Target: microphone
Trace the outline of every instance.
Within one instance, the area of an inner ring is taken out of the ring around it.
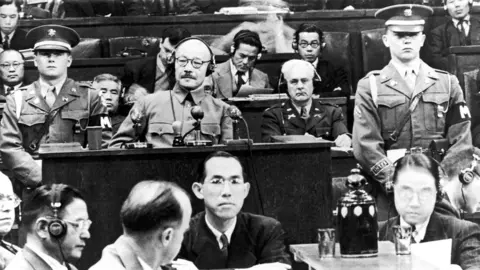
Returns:
[[[204,113],[201,107],[197,105],[192,107],[191,112],[192,117],[198,122],[199,122],[203,119],[204,115]]]
[[[174,121],[172,124],[173,134],[174,132],[174,138],[172,146],[184,146],[184,143],[181,134],[182,122],[178,121]]]
[[[141,122],[142,123],[145,117],[138,109],[134,107],[131,111],[130,113],[130,117],[133,124],[134,133],[134,137],[131,142],[127,143],[125,143],[125,147],[128,149],[145,148],[151,148],[154,146],[150,143],[144,142],[139,142],[139,140],[141,136],[141,132],[140,130],[142,126]]]
[[[185,146],[209,146],[213,144],[211,140],[202,140],[201,137],[201,120],[203,119],[204,115],[203,109],[199,106],[197,105],[192,107],[190,112],[192,116],[196,121],[193,128],[182,137],[183,141],[187,135],[191,132],[194,131],[195,135],[195,139],[190,141],[184,141]]]
[[[227,145],[238,144],[253,144],[253,142],[250,138],[246,139],[241,139],[239,133],[239,121],[242,120],[245,124],[247,131],[247,135],[249,138],[249,133],[248,126],[246,122],[242,116],[242,114],[239,108],[234,105],[230,105],[228,108],[226,113],[228,117],[232,118],[233,135],[233,139],[225,141]]]

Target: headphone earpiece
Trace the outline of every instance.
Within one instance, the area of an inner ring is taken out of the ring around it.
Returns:
[[[478,164],[478,161],[480,161],[480,157],[475,154],[473,154],[473,160],[472,160],[470,168],[463,169],[459,175],[459,180],[463,185],[467,185],[471,183],[475,178],[475,171],[474,173],[475,168]]]
[[[53,198],[51,203],[51,207],[53,212],[53,218],[48,224],[48,231],[51,237],[57,239],[59,239],[65,236],[67,232],[67,228],[66,224],[63,220],[59,218],[58,214],[59,210],[61,207],[61,203],[58,197],[58,187],[56,184],[53,189]]]

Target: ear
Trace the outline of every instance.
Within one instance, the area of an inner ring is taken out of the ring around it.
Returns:
[[[34,59],[34,66],[37,67],[38,67],[37,60],[37,56],[35,53],[34,57],[33,61]]]
[[[49,236],[48,227],[49,221],[45,218],[42,217],[42,218],[37,219],[37,220],[34,225],[34,230],[37,235],[41,238],[43,239],[47,239]]]
[[[204,199],[203,190],[203,184],[198,182],[194,182],[192,185],[192,190],[195,195],[198,199],[202,200]]]
[[[69,54],[67,59],[68,63],[67,67],[70,67],[72,63],[72,56],[73,55]]]
[[[389,45],[389,44],[387,35],[383,35],[382,38],[382,40],[384,44],[388,49]]]
[[[422,38],[421,43],[421,47],[423,47],[426,37],[426,36],[423,32],[421,35],[421,40]]]
[[[230,49],[230,53],[233,54],[234,54],[235,50],[235,49],[234,45],[231,45]]]
[[[172,239],[174,231],[174,229],[170,227],[167,228],[161,232],[159,236],[160,240],[160,241],[164,247],[168,246]]]
[[[248,196],[250,188],[250,183],[248,182],[246,183],[244,183],[244,199]]]

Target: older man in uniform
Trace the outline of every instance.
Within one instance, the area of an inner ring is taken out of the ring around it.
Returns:
[[[262,140],[268,142],[272,141],[272,136],[285,135],[305,135],[324,138],[324,139],[335,140],[336,146],[347,147],[351,147],[351,139],[344,121],[342,110],[338,106],[313,100],[312,95],[314,90],[313,79],[315,76],[315,69],[310,63],[304,60],[293,59],[283,64],[282,69],[282,74],[285,79],[290,99],[289,101],[274,106],[266,110],[263,115],[262,128]]]
[[[14,178],[30,189],[37,186],[42,182],[41,165],[34,160],[32,155],[36,155],[40,144],[47,143],[63,143],[76,141],[86,145],[86,126],[102,126],[111,128],[106,107],[102,103],[98,93],[90,89],[88,85],[80,84],[67,77],[67,71],[72,62],[71,48],[79,43],[80,38],[74,30],[67,27],[56,25],[43,25],[29,31],[27,38],[34,43],[34,63],[39,72],[39,79],[32,84],[21,88],[7,97],[6,105],[0,127],[0,151],[2,159],[6,167],[13,172]],[[109,139],[111,132],[104,131],[105,141]]]
[[[213,71],[215,61],[213,53],[205,42],[197,38],[186,38],[175,47],[175,52],[172,56],[171,63],[174,67],[176,83],[171,91],[161,91],[143,97],[137,101],[113,138],[109,146],[120,147],[125,143],[140,140],[152,143],[154,147],[171,147],[176,136],[185,136],[194,126],[196,122],[191,112],[194,105],[204,113],[200,128],[200,137],[204,140],[209,140],[216,144],[232,138],[232,127],[231,120],[226,114],[228,105],[222,101],[206,94],[203,85],[204,79]]]
[[[397,5],[378,10],[375,17],[386,20],[386,33],[383,37],[383,42],[390,50],[392,61],[380,71],[372,71],[358,83],[355,101],[353,135],[353,145],[355,157],[366,172],[381,185],[376,185],[379,219],[386,218],[389,212],[385,194],[386,188],[385,184],[389,182],[394,170],[393,161],[413,147],[426,149],[434,139],[448,139],[449,149],[444,157],[444,162],[451,158],[453,153],[471,146],[470,121],[470,113],[465,103],[461,88],[456,77],[444,71],[433,69],[420,59],[419,52],[425,41],[424,28],[425,18],[434,13],[430,7],[419,5]]]

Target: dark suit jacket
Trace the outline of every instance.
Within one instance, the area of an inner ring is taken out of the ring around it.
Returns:
[[[316,70],[321,78],[321,82],[315,82],[314,94],[318,94],[323,97],[337,97],[341,96],[350,97],[351,93],[347,72],[343,68],[339,67],[335,67],[332,63],[326,60],[322,59],[318,59]],[[335,91],[333,90],[338,87],[342,89],[339,91]]]
[[[278,262],[290,264],[290,258],[285,249],[284,238],[285,234],[279,222],[273,218],[241,212],[237,217],[237,222],[228,249],[228,258],[226,261],[221,259],[221,252],[217,241],[214,235],[207,225],[205,219],[205,212],[201,212],[191,219],[190,229],[186,234],[178,257],[191,261],[200,269],[242,268],[246,268],[251,267],[257,264],[266,263]]]
[[[13,36],[10,41],[10,47],[11,49],[20,50],[31,48],[28,43],[26,39],[26,31],[17,28]],[[0,38],[1,40],[1,36]]]
[[[480,228],[477,224],[467,221],[458,219],[450,216],[446,216],[433,212],[428,223],[425,236],[421,243],[452,238],[451,263],[459,265],[463,270],[476,270],[480,269]],[[400,221],[399,216],[379,224],[379,240],[383,241],[388,240],[394,242],[393,234],[391,229],[393,225],[398,225]]]
[[[454,46],[480,45],[480,21],[472,16],[470,16],[470,25],[469,36],[465,42],[462,42],[459,32],[451,19],[446,23],[434,28],[431,32],[428,48],[428,57],[430,60],[430,65],[434,68],[444,70],[448,70],[448,61],[447,56],[449,47]]]
[[[262,129],[262,141],[267,142],[272,142],[272,136],[285,135],[302,135],[308,133],[316,137],[321,137],[325,139],[332,140],[336,139],[338,135],[349,133],[345,124],[342,109],[335,105],[327,103],[323,103],[317,100],[313,100],[311,108],[309,113],[310,117],[306,120],[302,119],[290,100],[281,104],[275,105],[267,110],[263,113],[261,131]]]
[[[18,253],[7,267],[6,270],[53,270],[49,265],[27,246],[25,246],[22,251]],[[77,268],[70,263],[69,267],[73,270],[77,270]]]
[[[224,99],[233,97],[233,89],[236,89],[235,79],[233,78],[230,66],[230,60],[223,63],[218,64],[215,70],[212,75],[214,86],[214,92],[217,98]],[[249,84],[251,87],[258,88],[271,88],[269,81],[268,75],[259,70],[254,68],[250,73]]]
[[[157,56],[148,57],[134,60],[126,63],[124,69],[124,75],[122,78],[122,83],[127,89],[134,83],[138,84],[145,88],[149,93],[153,93],[155,89],[155,83],[156,69],[157,65],[156,62]],[[170,86],[169,89],[172,89],[174,85],[174,81]]]
[[[120,0],[65,0],[64,3],[65,17],[87,17],[104,16],[111,13],[111,16],[120,16],[124,15],[122,11],[123,8]]]

